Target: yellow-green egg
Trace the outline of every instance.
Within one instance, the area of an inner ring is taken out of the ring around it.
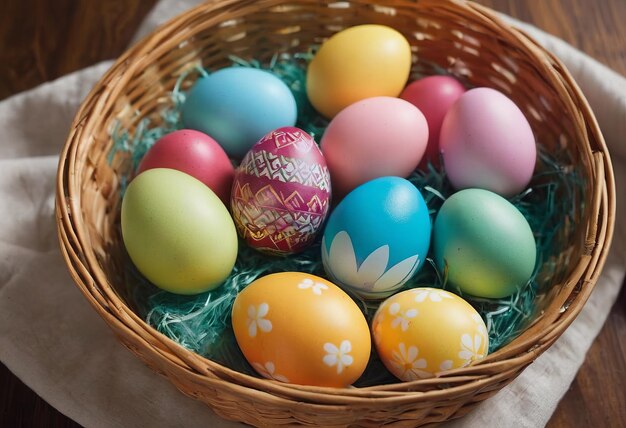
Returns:
[[[130,257],[139,271],[155,285],[167,291],[179,294],[197,294],[217,287],[226,279],[232,270],[237,256],[237,238],[235,226],[227,209],[215,193],[194,177],[173,169],[157,168],[140,173],[129,185],[124,196],[121,212],[121,221],[123,241]]]
[[[368,24],[348,28],[334,35],[323,44],[309,65],[307,73],[307,95],[312,105],[323,115],[330,118],[349,105],[366,98],[381,96],[397,97],[403,89],[408,79],[411,66],[411,52],[409,43],[403,35],[394,29],[387,26]]]

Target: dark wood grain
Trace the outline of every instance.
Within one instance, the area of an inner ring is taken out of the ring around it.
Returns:
[[[0,51],[0,99],[76,70],[86,67],[102,60],[114,58],[122,52],[146,13],[151,9],[156,0],[112,0],[102,1],[80,0],[1,0],[0,5],[0,40],[2,44]]]
[[[63,415],[39,397],[18,379],[3,365],[1,365],[0,374],[0,427],[48,427],[71,428],[81,427],[81,426]]]
[[[134,31],[156,0],[111,0],[101,1],[79,0],[1,0],[0,8],[0,99],[105,59],[113,58],[123,51]],[[576,427],[626,427],[626,292],[623,288],[617,303],[613,308],[605,326],[589,351],[583,366],[548,424],[549,428]],[[563,39],[621,73],[626,75],[626,0],[602,0],[595,2],[584,0],[478,0],[483,4],[535,25]],[[73,427],[77,425],[50,406],[16,378],[2,365],[0,369],[0,427]]]
[[[597,1],[579,0],[477,0],[477,2],[532,24],[562,39],[622,74],[626,73],[626,0],[601,0]]]

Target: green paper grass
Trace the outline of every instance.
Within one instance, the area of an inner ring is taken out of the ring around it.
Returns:
[[[241,240],[238,257],[232,273],[218,289],[195,296],[180,296],[160,290],[151,284],[136,271],[129,259],[126,260],[125,284],[135,310],[152,326],[186,348],[231,368],[249,374],[255,374],[241,353],[234,338],[230,317],[232,306],[237,293],[257,278],[274,272],[299,271],[326,277],[322,266],[319,241],[302,253],[284,258],[263,255],[248,247]],[[474,306],[486,322],[490,343],[489,351],[494,352],[518,336],[532,320],[535,313],[535,297],[544,291],[537,282],[537,273],[542,267],[542,277],[550,277],[564,267],[551,264],[550,257],[559,253],[554,237],[564,223],[573,220],[576,207],[570,202],[574,199],[561,196],[573,194],[575,188],[582,185],[580,177],[572,170],[562,168],[559,163],[539,146],[539,162],[541,171],[533,177],[532,186],[510,200],[526,217],[534,233],[537,245],[537,265],[532,278],[513,295],[504,299],[482,299],[466,296],[446,281],[445,272],[439,272],[430,256],[422,269],[403,289],[425,286],[443,288],[462,296]],[[156,126],[147,120],[142,120],[132,136],[119,126],[114,129],[112,136],[114,143],[110,159],[119,151],[130,153],[134,169],[145,153],[158,138],[181,127],[180,109],[184,101],[183,82],[190,82],[209,72],[201,69],[197,69],[180,77],[171,95],[173,105],[161,113],[162,123]],[[247,61],[232,57],[234,65],[267,69],[281,78],[292,91],[298,106],[298,126],[313,135],[318,143],[328,122],[313,109],[306,96],[306,65],[313,53],[309,52],[304,54],[275,56],[265,68],[257,61]],[[445,173],[430,166],[426,172],[416,171],[408,178],[424,195],[433,221],[442,204],[453,192],[445,177]],[[398,382],[385,368],[373,351],[369,367],[355,386],[362,386]],[[351,294],[370,322],[380,302],[367,302]],[[120,195],[124,194],[126,180],[122,180]]]

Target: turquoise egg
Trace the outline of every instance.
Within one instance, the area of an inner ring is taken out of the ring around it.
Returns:
[[[536,259],[536,243],[530,226],[520,211],[504,198],[492,192],[481,189],[467,189],[455,193],[445,201],[436,218],[433,233],[435,262],[442,273],[446,268],[448,281],[470,295],[489,298],[501,298],[511,295],[528,281],[534,270]]]
[[[353,290],[365,298],[385,298],[407,282],[423,265],[430,245],[431,227],[428,208],[419,190],[407,180],[399,177],[381,177],[362,184],[347,195],[331,213],[323,235],[322,250],[323,263],[327,273],[335,283]]]
[[[288,86],[276,76],[267,71],[245,67],[230,67],[221,69],[199,80],[188,93],[182,108],[182,120],[185,127],[206,133],[216,140],[231,158],[241,159],[253,145],[267,133],[280,127],[294,126],[297,118],[297,109],[296,102]]]

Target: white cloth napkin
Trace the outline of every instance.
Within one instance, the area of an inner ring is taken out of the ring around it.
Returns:
[[[14,373],[49,403],[80,424],[90,427],[138,426],[171,427],[242,426],[219,419],[204,405],[182,395],[165,379],[154,374],[120,344],[73,284],[58,249],[54,215],[54,188],[57,159],[77,107],[90,88],[111,64],[104,62],[0,102],[0,359]],[[614,244],[604,272],[582,313],[560,339],[516,380],[463,419],[452,422],[448,426],[533,427],[545,425],[575,376],[587,350],[603,324],[622,283],[626,258],[626,222],[618,215]],[[619,212],[626,199],[626,145],[622,140],[626,132],[626,80],[563,42],[532,27],[516,22],[565,62],[586,94],[597,116],[611,150],[617,177]],[[162,0],[147,18],[138,34],[144,35],[160,23],[194,4],[196,0]]]

